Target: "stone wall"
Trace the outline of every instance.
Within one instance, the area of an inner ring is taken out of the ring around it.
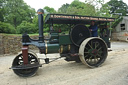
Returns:
[[[0,35],[0,54],[4,54],[4,51],[3,48],[4,50],[3,45],[3,36]]]
[[[128,43],[128,32],[117,32],[119,33],[115,32],[117,33],[112,33],[112,40],[127,41]]]
[[[21,40],[22,42],[22,36],[20,35],[12,35],[0,34],[0,55],[5,54],[16,54],[21,51],[22,44]],[[37,50],[39,49],[34,46],[29,46],[31,50]],[[36,36],[31,36],[31,38],[36,39],[38,38],[37,34]]]

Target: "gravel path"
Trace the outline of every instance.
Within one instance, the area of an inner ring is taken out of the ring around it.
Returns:
[[[100,67],[92,69],[88,67],[81,63],[69,62],[64,61],[66,60],[61,59],[46,65],[42,65],[44,66],[38,70],[36,75],[32,77],[26,78],[19,77],[13,73],[13,71],[8,68],[11,67],[12,60],[14,59],[15,55],[7,56],[1,56],[0,59],[0,85],[128,85],[128,43],[124,42],[112,42],[112,50],[114,51],[110,51],[108,57],[103,65]],[[54,57],[52,56],[58,57],[58,54],[47,55],[52,57]],[[38,54],[39,57],[41,57],[45,55],[42,55]]]

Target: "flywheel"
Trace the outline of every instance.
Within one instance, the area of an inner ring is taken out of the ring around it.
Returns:
[[[79,24],[77,25],[75,25],[70,32],[70,36],[71,40],[73,43],[74,44],[77,46],[81,46],[80,45],[84,39],[85,40],[87,37],[88,39],[91,35],[90,31],[89,30],[85,25]]]

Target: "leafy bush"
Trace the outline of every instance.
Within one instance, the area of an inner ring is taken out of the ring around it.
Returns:
[[[45,33],[49,32],[49,28],[47,27],[43,29],[44,34]]]
[[[10,33],[11,34],[16,32],[16,31],[12,25],[8,23],[5,23],[0,21],[0,33]]]
[[[29,23],[31,22],[23,21],[17,28],[17,33],[21,33],[19,34],[23,33],[21,34],[26,33],[32,34],[33,33],[37,33],[38,30],[36,26],[34,25],[36,24]]]

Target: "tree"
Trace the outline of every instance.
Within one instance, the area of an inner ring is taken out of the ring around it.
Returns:
[[[39,30],[38,23],[38,16],[36,15],[33,19],[32,23],[34,24],[36,31],[37,34],[38,32],[38,28]],[[47,24],[43,24],[44,30],[44,32],[48,32],[49,30],[49,25]],[[46,15],[44,13],[43,17],[44,21],[43,19],[44,22]]]
[[[37,28],[36,30],[35,24],[29,23],[31,22],[23,21],[17,28],[17,33],[28,33],[32,34],[33,33],[37,33]]]
[[[99,10],[100,9],[100,5],[101,7],[104,2],[104,0],[85,0],[85,3],[87,3],[93,6],[95,6],[96,10]]]
[[[95,16],[96,14],[95,7],[87,3],[82,2],[78,1],[73,1],[69,6],[66,13],[69,14],[75,14],[82,15]]]
[[[25,3],[24,2],[23,0],[6,0],[6,2],[5,2],[3,7],[5,10],[5,14],[4,18],[5,20],[4,21],[13,25],[15,28],[15,30],[17,26],[25,20],[25,21],[32,22],[32,19],[35,15],[35,10],[30,7]]]
[[[5,11],[3,7],[5,2],[5,0],[0,0],[0,21],[3,22],[4,22],[4,15]]]
[[[8,23],[5,23],[0,21],[0,33],[15,33],[16,31],[13,26]]]
[[[58,13],[64,13],[65,14],[66,13],[68,8],[70,4],[66,4],[68,3],[64,4],[58,9]]]
[[[103,4],[102,7],[101,7],[99,12],[100,16],[105,17],[111,17],[110,10],[110,6],[106,3],[107,4]]]
[[[51,8],[47,6],[46,5],[43,9],[47,11],[45,12],[52,13],[56,13],[55,9],[53,8]]]
[[[3,22],[4,22],[4,11],[1,7],[0,9],[0,21]]]
[[[124,17],[127,13],[127,11],[128,7],[126,3],[125,3],[121,0],[112,0],[107,3],[110,7],[110,14],[112,14],[121,13]]]

